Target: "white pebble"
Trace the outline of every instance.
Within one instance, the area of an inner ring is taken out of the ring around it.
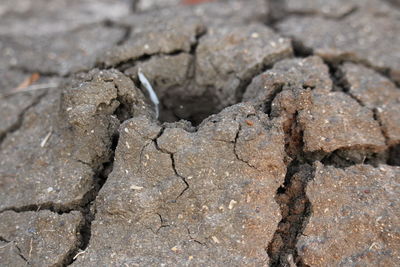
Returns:
[[[228,207],[229,209],[233,209],[234,205],[238,202],[237,201],[233,200],[231,200]]]

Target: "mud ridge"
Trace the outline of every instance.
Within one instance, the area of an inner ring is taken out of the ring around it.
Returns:
[[[345,93],[353,99],[361,106],[367,108],[365,104],[362,100],[359,99],[350,92],[350,86],[345,79],[344,75],[337,65],[327,62],[323,62],[328,66],[330,73],[331,79],[333,83],[333,90],[336,91],[341,91]],[[384,130],[383,127],[382,122],[379,118],[377,108],[372,108],[374,109],[369,109],[372,111],[373,115],[373,119],[379,124],[382,135],[385,139],[385,143],[387,146],[389,142],[389,138],[387,134]]]

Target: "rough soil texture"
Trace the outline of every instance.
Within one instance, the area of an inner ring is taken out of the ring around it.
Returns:
[[[0,230],[2,234],[1,238],[2,248],[0,252],[3,266],[22,266],[26,265],[43,266],[52,266],[65,264],[68,259],[64,256],[72,252],[79,243],[80,236],[76,233],[83,221],[82,215],[78,211],[74,211],[60,215],[49,211],[29,211],[21,213],[10,211],[2,212]]]
[[[195,0],[47,1],[9,0],[0,2],[0,265],[5,266],[321,266],[397,266],[400,259],[400,98],[399,1],[368,0],[204,1]],[[160,117],[138,75],[139,69],[151,83],[159,99]]]
[[[399,168],[381,165],[377,168],[367,165],[357,165],[342,169],[331,166],[324,166],[320,163],[316,163],[315,177],[307,186],[306,193],[312,205],[312,215],[297,244],[298,251],[305,264],[312,266],[330,266],[334,265],[347,266],[367,265],[376,266],[396,266],[400,256],[399,251],[400,242],[399,227],[399,217],[394,215],[398,212],[399,202],[398,195],[400,191],[399,180]],[[385,209],[379,208],[384,205]]]

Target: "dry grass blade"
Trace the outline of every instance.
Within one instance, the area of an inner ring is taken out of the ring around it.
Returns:
[[[18,91],[27,87],[31,85],[40,79],[40,74],[38,73],[34,73],[28,77],[13,90]]]
[[[58,87],[60,85],[57,83],[46,83],[44,84],[37,84],[28,86],[22,89],[14,90],[1,94],[0,93],[0,98],[2,98],[14,95],[20,93],[28,92],[32,91],[41,90],[47,89],[54,88]]]

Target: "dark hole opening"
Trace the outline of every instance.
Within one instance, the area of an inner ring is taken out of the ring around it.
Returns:
[[[197,126],[205,119],[211,115],[218,113],[224,108],[239,102],[241,98],[238,94],[245,86],[233,84],[231,88],[222,88],[210,82],[205,85],[205,81],[198,82],[196,78],[195,61],[191,58],[190,60],[182,59],[182,53],[177,55],[161,57],[153,57],[128,68],[123,72],[131,78],[147,97],[148,101],[151,101],[147,90],[142,84],[138,76],[139,69],[151,85],[159,100],[159,116],[158,120],[161,122],[175,122],[183,119],[191,122],[193,126]]]
[[[388,164],[394,166],[400,166],[400,144],[391,148],[389,152],[389,157]]]
[[[199,125],[202,121],[211,115],[219,112],[223,108],[217,108],[219,104],[216,98],[208,92],[201,96],[187,96],[167,95],[160,99],[160,111],[159,120],[162,122],[173,122],[178,121],[182,119],[189,121],[195,126]]]

